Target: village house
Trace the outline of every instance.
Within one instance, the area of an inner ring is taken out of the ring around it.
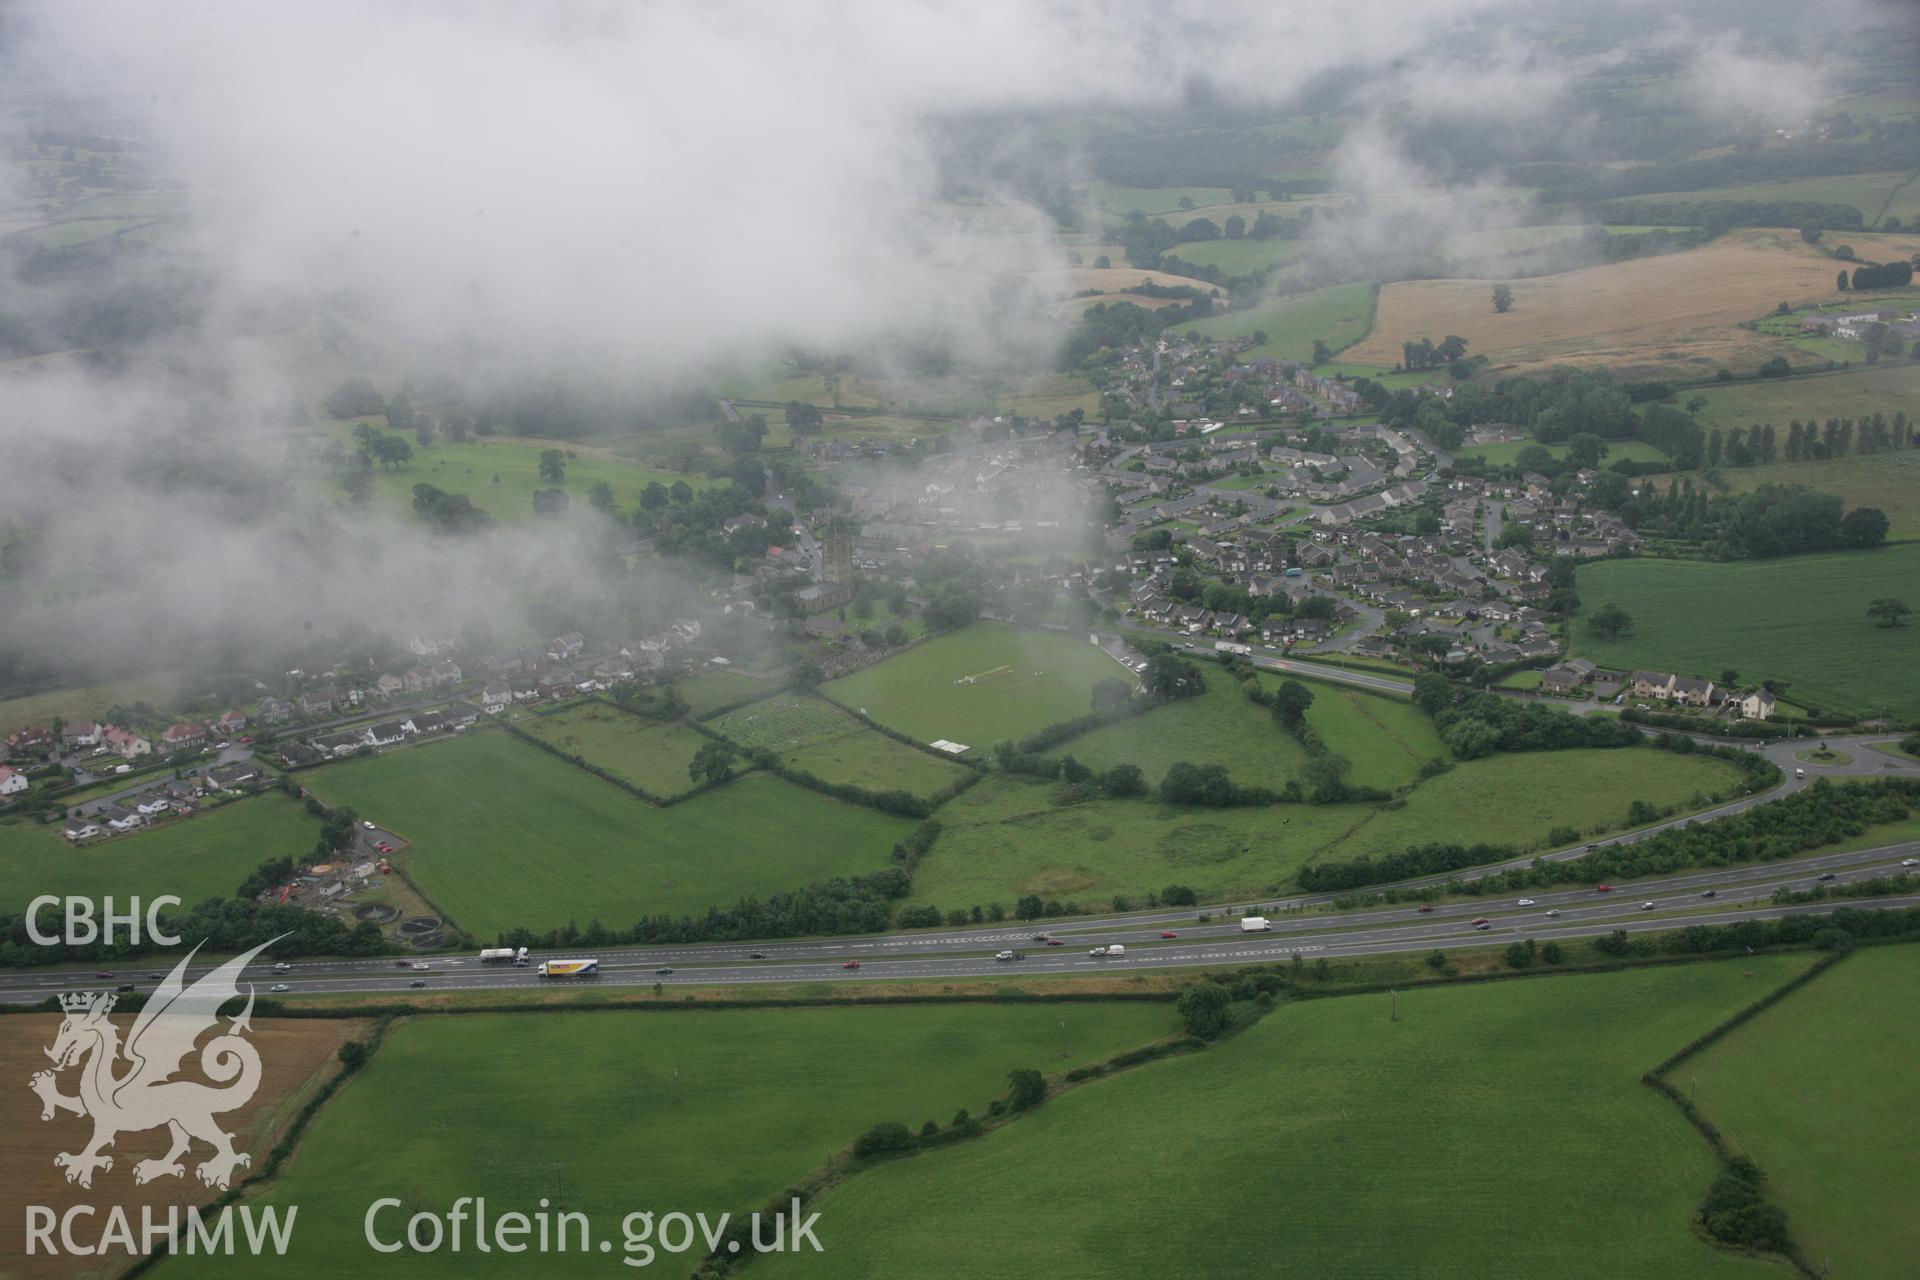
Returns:
[[[303,692],[298,696],[297,703],[301,714],[311,716],[331,713],[335,705],[335,691],[330,687]]]
[[[229,791],[237,790],[260,779],[258,767],[246,762],[233,762],[219,766],[208,772],[206,776],[210,783],[219,789]]]
[[[246,730],[248,723],[247,717],[236,709],[231,709],[222,713],[214,722],[219,734],[229,738],[242,733]]]
[[[61,734],[62,745],[69,750],[96,747],[100,742],[101,725],[91,722],[65,725],[62,729]]]
[[[483,710],[488,714],[497,714],[511,704],[512,692],[509,686],[502,684],[489,684],[483,688],[481,697]]]
[[[144,819],[136,812],[117,804],[110,804],[101,809],[100,816],[104,819],[109,832],[120,833],[134,830],[144,825]]]
[[[438,657],[453,653],[457,647],[452,637],[435,637],[413,636],[408,643],[408,651],[419,658]]]
[[[1772,718],[1776,709],[1776,699],[1772,693],[1763,688],[1740,696],[1732,700],[1740,715],[1748,719],[1765,720]]]
[[[374,683],[373,691],[376,696],[384,700],[388,700],[400,694],[405,688],[405,682],[398,676],[389,673],[381,675]]]
[[[161,745],[168,752],[196,747],[203,744],[206,736],[203,726],[190,722],[182,721],[172,725],[161,734]]]
[[[6,753],[12,755],[36,754],[51,748],[55,742],[55,736],[49,727],[41,726],[34,726],[20,729],[9,735],[5,741]]]
[[[1596,669],[1595,664],[1586,659],[1574,659],[1548,668],[1541,673],[1540,687],[1543,692],[1566,695],[1576,693],[1591,680]]]
[[[430,667],[431,680],[435,686],[444,687],[459,683],[462,677],[462,670],[452,659],[444,659]]]
[[[89,819],[75,815],[65,820],[62,829],[63,836],[71,842],[75,844],[98,837],[101,833],[101,828]]]
[[[551,641],[547,650],[547,657],[556,663],[565,661],[581,653],[585,645],[585,637],[577,631],[563,634]]]
[[[434,682],[432,671],[427,667],[415,666],[403,673],[402,681],[404,689],[409,693],[422,693],[433,687]]]
[[[401,741],[415,730],[414,723],[410,720],[380,722],[370,726],[364,732],[364,740],[367,745],[378,747],[390,746]]]
[[[31,784],[29,779],[23,771],[0,764],[0,796],[10,796],[28,790]]]
[[[150,755],[153,749],[152,741],[134,731],[118,726],[105,726],[101,734],[101,744],[127,760]]]
[[[261,699],[257,707],[257,713],[260,719],[269,724],[284,723],[292,715],[292,707],[288,702],[272,697],[266,697]]]

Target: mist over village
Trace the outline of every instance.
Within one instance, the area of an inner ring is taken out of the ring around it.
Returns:
[[[1920,1134],[1902,1088],[1919,1046],[1920,673],[1920,20],[1895,0],[1273,4],[1162,0],[191,4],[0,4],[0,1010],[6,1276],[595,1274],[617,1264],[699,1276],[1548,1275],[1895,1277],[1911,1270]]]

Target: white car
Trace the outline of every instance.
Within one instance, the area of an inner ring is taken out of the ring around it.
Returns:
[[[1920,867],[1920,858],[1907,858],[1902,860],[1900,865],[1905,868]]]
[[[1655,903],[1651,901],[1645,901],[1640,905],[1640,909],[1644,911],[1650,911],[1655,909]]]
[[[270,993],[282,993],[290,991],[290,985],[283,983],[275,984],[270,988]]]
[[[363,827],[368,830],[377,830],[376,824],[371,821],[363,820]]]
[[[1536,905],[1535,900],[1528,898],[1523,898],[1518,900],[1517,905],[1522,907],[1526,907]]]
[[[1545,914],[1547,918],[1558,918],[1560,914],[1559,909],[1550,909]]]
[[[272,967],[272,971],[276,973],[283,973],[290,972],[292,966],[286,962],[277,962]]]

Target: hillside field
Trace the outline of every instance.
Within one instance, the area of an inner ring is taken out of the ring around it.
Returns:
[[[666,799],[690,790],[693,784],[688,767],[696,754],[709,740],[695,730],[682,725],[653,723],[611,705],[590,701],[561,712],[524,719],[517,724],[521,730],[568,753],[576,755],[655,796]]]
[[[413,1205],[449,1206],[458,1196],[486,1196],[493,1212],[533,1211],[543,1196],[591,1215],[597,1233],[620,1241],[620,1220],[632,1210],[720,1213],[756,1210],[878,1121],[948,1124],[959,1107],[979,1112],[1005,1091],[1008,1070],[1031,1066],[1052,1074],[1173,1032],[1177,1020],[1167,1004],[1067,1004],[679,1012],[539,1013],[416,1018],[394,1029],[367,1069],[327,1105],[284,1175],[261,1200],[300,1207],[299,1236],[285,1258],[199,1260],[179,1273],[304,1277],[352,1272],[370,1256],[361,1225],[371,1200],[390,1195]],[[381,1257],[382,1269],[409,1276],[525,1275],[527,1258],[468,1251]],[[603,1276],[622,1273],[618,1254],[543,1256],[538,1274]],[[655,1258],[658,1271],[684,1276],[699,1262],[697,1254]],[[841,1243],[828,1220],[816,1232],[830,1251]]]
[[[1020,738],[1049,725],[1090,714],[1092,685],[1102,678],[1132,679],[1131,673],[1081,634],[1030,631],[990,622],[980,622],[914,646],[878,664],[824,685],[821,691],[834,701],[927,743],[940,739],[964,743],[977,758],[999,740]]]
[[[1213,266],[1231,275],[1244,275],[1263,268],[1282,265],[1292,261],[1305,252],[1308,241],[1299,239],[1269,239],[1259,240],[1243,237],[1238,239],[1222,239],[1179,244],[1167,252],[1172,256],[1200,266]],[[1250,220],[1250,215],[1240,215]]]
[[[1336,352],[1346,348],[1349,359],[1360,359],[1348,345],[1365,338],[1373,315],[1373,288],[1365,283],[1328,286],[1297,295],[1272,299],[1247,309],[1210,317],[1181,326],[1181,332],[1194,328],[1210,339],[1233,339],[1264,331],[1268,340],[1241,353],[1241,359],[1309,360],[1315,339],[1321,339]],[[1389,364],[1399,361],[1397,347]]]
[[[1866,506],[1880,508],[1889,518],[1888,538],[1898,541],[1920,539],[1920,448],[1865,455],[1852,455],[1824,460],[1739,467],[1723,466],[1717,473],[1732,493],[1750,492],[1764,484],[1799,484],[1842,498],[1847,507]],[[1664,489],[1668,476],[1653,478]]]
[[[1653,668],[1717,678],[1730,667],[1749,682],[1769,678],[1791,681],[1787,696],[1798,704],[1862,716],[1877,715],[1884,709],[1899,718],[1920,718],[1920,627],[1882,628],[1864,616],[1868,601],[1920,581],[1920,545],[1909,544],[1865,552],[1841,552],[1722,564],[1639,558],[1593,562],[1580,568],[1577,587],[1588,611],[1616,601],[1633,617],[1633,631],[1619,639],[1602,639],[1576,620],[1570,630],[1572,652],[1614,669]]]
[[[1860,418],[1878,412],[1888,416],[1904,408],[1910,419],[1916,417],[1915,398],[1920,396],[1920,362],[1883,359],[1880,364],[1837,373],[1689,388],[1680,398],[1685,401],[1697,394],[1708,402],[1696,417],[1704,427],[1730,427],[1772,423],[1783,433],[1791,420],[1821,420],[1831,417]]]
[[[1689,1216],[1718,1169],[1709,1147],[1669,1102],[1639,1082],[1640,1072],[1807,966],[1800,955],[1400,992],[1393,1019],[1386,993],[1294,1002],[1212,1049],[1087,1083],[980,1140],[861,1171],[815,1204],[845,1244],[822,1255],[756,1261],[771,1276],[897,1276],[902,1256],[927,1278],[978,1274],[972,1242],[992,1240],[994,1277],[1271,1275],[1363,1280],[1394,1276],[1533,1276],[1691,1280],[1781,1277],[1782,1268],[1712,1248],[1694,1235]]]
[[[1607,451],[1602,465],[1624,460],[1636,462],[1665,463],[1669,461],[1667,455],[1651,444],[1636,440],[1605,441]],[[1510,465],[1514,463],[1519,452],[1535,442],[1521,441],[1463,446],[1454,456],[1464,459],[1477,458],[1496,465]],[[1565,456],[1565,445],[1542,445],[1557,459]]]
[[[1344,354],[1348,360],[1392,365],[1400,360],[1402,342],[1447,334],[1465,336],[1472,354],[1488,356],[1502,372],[1542,370],[1554,364],[1609,365],[1619,372],[1657,368],[1674,375],[1709,376],[1724,365],[1746,373],[1774,354],[1805,358],[1789,341],[1741,330],[1736,325],[1772,311],[1777,302],[1825,300],[1834,295],[1835,263],[1790,231],[1738,230],[1701,248],[1515,281],[1513,308],[1504,315],[1494,312],[1486,280],[1403,281],[1382,287],[1375,325],[1366,340]]]
[[[63,838],[59,826],[19,820],[0,822],[0,899],[20,911],[32,897],[43,894],[113,897],[175,895],[188,907],[213,897],[231,897],[242,881],[262,863],[285,855],[304,862],[314,849],[319,826],[297,801],[276,792],[237,801],[164,825],[74,847]]]
[[[330,803],[345,803],[414,843],[398,860],[425,894],[461,927],[482,940],[521,925],[538,930],[597,919],[619,928],[648,915],[688,913],[885,866],[888,851],[914,824],[834,800],[763,774],[742,778],[667,809],[652,806],[534,747],[495,732],[338,764],[302,775],[308,788]]]
[[[1415,788],[1401,807],[1288,805],[1210,809],[1169,806],[1151,798],[1105,799],[1061,806],[1052,803],[1053,787],[994,776],[940,809],[941,836],[914,874],[912,901],[948,909],[997,902],[1007,905],[1026,892],[1092,905],[1122,894],[1140,899],[1173,883],[1194,887],[1204,900],[1270,896],[1285,889],[1299,868],[1313,861],[1383,854],[1435,840],[1509,842],[1522,849],[1544,848],[1548,831],[1563,824],[1584,832],[1620,828],[1631,800],[1642,798],[1657,806],[1691,806],[1696,798],[1734,791],[1739,782],[1731,766],[1716,760],[1631,748],[1507,754],[1467,762]]]
[[[193,1168],[209,1151],[197,1143],[183,1178],[160,1178],[136,1185],[129,1170],[136,1161],[165,1154],[165,1131],[126,1132],[113,1144],[114,1168],[100,1175],[91,1191],[70,1185],[51,1158],[54,1152],[82,1150],[93,1124],[88,1118],[63,1113],[43,1122],[40,1099],[25,1086],[29,1076],[49,1066],[45,1052],[61,1022],[58,1014],[36,1013],[0,1019],[0,1069],[19,1085],[0,1092],[0,1124],[13,1136],[0,1193],[0,1211],[17,1223],[23,1219],[26,1205],[44,1205],[62,1213],[68,1206],[93,1204],[109,1195],[138,1225],[141,1206],[153,1206],[159,1222],[166,1222],[167,1206],[210,1205],[218,1194],[199,1183]],[[337,1050],[346,1041],[366,1038],[372,1024],[356,1019],[293,1019],[255,1017],[248,1040],[258,1048],[262,1069],[259,1089],[239,1108],[220,1117],[221,1127],[233,1135],[235,1150],[250,1154],[257,1170],[303,1106],[338,1069]],[[114,1273],[95,1271],[66,1256],[26,1255],[24,1233],[11,1229],[0,1236],[0,1273],[24,1280]],[[60,1079],[60,1091],[75,1094],[78,1071],[67,1071]],[[134,1021],[132,1014],[116,1014],[112,1019],[124,1037]]]
[[[1895,1275],[1920,1253],[1920,1217],[1884,1211],[1889,1203],[1913,1204],[1920,1195],[1920,1115],[1906,1100],[1913,1062],[1920,1056],[1920,1023],[1907,1013],[1920,1005],[1920,947],[1910,945],[1865,948],[1684,1064],[1675,1074],[1692,1089],[1699,1107],[1737,1149],[1755,1159],[1769,1175],[1769,1197],[1788,1211],[1791,1231],[1810,1257],[1837,1277]],[[1783,1080],[1818,1082],[1812,1092],[1780,1087]]]
[[[1649,193],[1631,198],[1637,201],[1710,201],[1807,202],[1849,205],[1859,210],[1866,221],[1890,214],[1905,221],[1920,215],[1920,185],[1909,181],[1911,174],[1903,171],[1789,179],[1691,191]],[[1829,230],[1826,237],[1833,243],[1850,242],[1856,233]]]

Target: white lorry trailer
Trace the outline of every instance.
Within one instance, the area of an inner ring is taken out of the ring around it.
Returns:
[[[1098,946],[1090,949],[1088,953],[1090,957],[1101,958],[1117,958],[1124,957],[1126,950],[1123,944],[1113,944],[1104,946]]]
[[[596,959],[568,959],[543,962],[539,967],[540,976],[547,978],[577,978],[594,977],[598,975],[600,962]]]
[[[479,954],[479,960],[484,964],[510,964],[523,966],[529,963],[529,953],[526,947],[518,948],[496,948],[482,949]]]
[[[1271,932],[1273,926],[1266,918],[1258,916],[1247,916],[1240,919],[1240,932],[1244,934]]]

